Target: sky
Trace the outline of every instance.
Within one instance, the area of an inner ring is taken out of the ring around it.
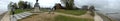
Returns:
[[[119,14],[111,14],[110,16],[114,17],[119,20],[120,14],[120,4],[120,0],[75,0],[75,3],[74,1],[75,7],[76,5],[79,9],[80,8],[84,5],[94,5],[95,7],[95,9],[100,10],[97,12],[105,13],[106,15],[109,15],[107,14],[106,13],[119,13]],[[48,8],[53,7],[55,3],[61,3],[62,5],[63,6],[65,5],[60,2],[60,0],[39,0],[39,4],[41,7],[45,7]],[[0,0],[0,14],[6,11],[8,11],[7,8],[8,4],[11,2],[17,3],[21,0]],[[27,1],[31,3],[33,7],[35,3],[35,0],[24,0],[22,1]]]
[[[120,6],[119,6],[120,4],[120,0],[75,0],[74,4],[75,2],[75,6],[79,7],[80,8],[82,7],[80,6],[87,5],[94,5],[96,9],[100,10],[104,12],[119,12],[120,10]],[[48,7],[46,8],[50,7],[53,7],[55,3],[61,3],[60,0],[39,0],[39,5],[42,7]],[[0,11],[7,11],[7,5],[11,2],[17,3],[21,0],[0,0]],[[35,0],[24,0],[22,1],[27,1],[31,3],[32,5],[32,7],[35,3]],[[63,5],[63,4],[62,3],[62,5]]]
[[[20,0],[0,0],[0,13],[3,12],[8,11],[7,8],[8,4],[11,2],[18,3]],[[40,6],[43,7],[50,7],[54,6],[55,3],[60,3],[60,1],[58,0],[40,0],[38,1]],[[36,1],[37,0],[22,0],[23,1],[27,1],[31,3],[32,5],[33,7],[34,5]]]
[[[42,7],[53,7],[55,3],[60,3],[60,0],[39,0],[38,2],[41,8]],[[24,0],[22,1],[27,1],[32,3],[32,6],[34,6],[34,5],[36,1],[37,0]]]

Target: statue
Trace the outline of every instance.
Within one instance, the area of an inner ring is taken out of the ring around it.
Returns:
[[[36,0],[36,2],[34,6],[35,7],[40,7],[38,1],[39,0]]]
[[[35,1],[38,3],[38,0]]]
[[[35,9],[33,10],[36,12],[40,12],[40,7],[38,1],[39,0],[36,0],[36,2],[34,6]]]

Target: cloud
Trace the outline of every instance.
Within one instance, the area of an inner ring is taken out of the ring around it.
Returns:
[[[75,0],[75,5],[78,7],[80,7],[84,5],[91,5],[89,4],[95,5],[95,8],[102,10],[106,10],[111,9],[112,11],[112,9],[116,10],[120,10],[120,5],[119,7],[120,3],[120,0]],[[53,7],[55,3],[60,3],[60,0],[39,0],[39,5],[42,7]],[[2,9],[3,10],[7,10],[7,5],[11,2],[17,3],[21,0],[0,0],[0,11]],[[22,1],[27,1],[32,3],[32,5],[33,7],[36,1],[34,0],[24,0]],[[63,5],[63,4],[62,3],[62,5]]]

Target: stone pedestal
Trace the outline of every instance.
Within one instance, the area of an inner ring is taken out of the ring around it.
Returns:
[[[35,7],[34,12],[40,12],[40,11],[39,7]]]
[[[34,11],[36,14],[38,12],[39,14],[40,10],[40,7],[38,1],[39,0],[36,0],[36,2],[34,6],[35,10],[34,8]]]

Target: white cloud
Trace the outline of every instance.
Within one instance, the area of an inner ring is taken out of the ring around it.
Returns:
[[[120,0],[75,0],[75,4],[77,7],[81,7],[83,5],[87,5],[94,4],[97,9],[102,9],[100,10],[105,9],[107,9],[105,10],[110,9],[119,10],[120,6],[119,7],[120,3]],[[54,6],[55,3],[60,3],[60,0],[39,0],[39,5],[42,7],[50,7]],[[18,0],[0,0],[0,11],[3,10],[7,10],[7,5],[11,2],[18,3],[20,1]],[[22,1],[27,1],[32,3],[33,7],[34,5],[36,1],[37,0],[24,0]]]

